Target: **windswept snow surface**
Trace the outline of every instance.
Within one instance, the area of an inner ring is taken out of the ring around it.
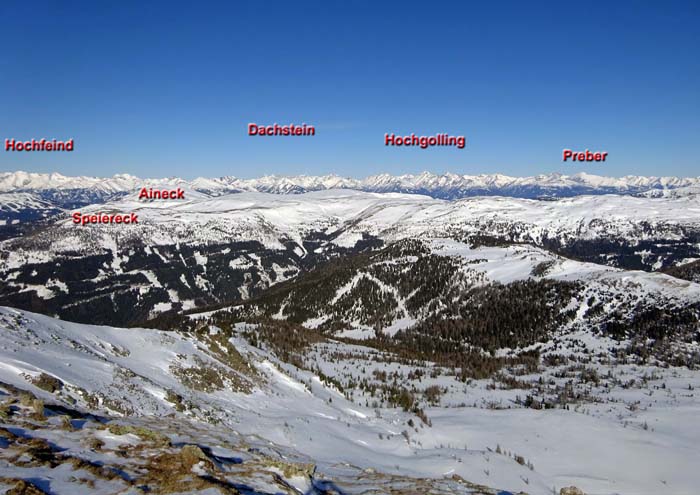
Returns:
[[[572,410],[532,410],[513,406],[512,391],[491,391],[480,382],[455,386],[442,377],[435,380],[449,389],[444,406],[426,409],[433,426],[407,427],[407,420],[415,417],[398,409],[373,409],[360,402],[351,402],[333,386],[327,385],[311,373],[280,362],[262,349],[251,347],[237,336],[230,342],[260,374],[249,394],[228,387],[207,393],[185,386],[172,369],[201,361],[223,367],[203,341],[178,333],[134,328],[126,329],[74,324],[19,310],[0,308],[0,380],[35,392],[51,401],[58,398],[30,384],[30,379],[44,373],[60,378],[66,385],[60,396],[71,395],[84,406],[84,393],[112,399],[99,405],[108,408],[116,402],[135,415],[166,415],[176,412],[167,398],[169,390],[198,406],[184,413],[195,420],[216,419],[224,429],[257,436],[312,457],[321,469],[331,471],[345,463],[386,473],[439,478],[456,474],[469,481],[534,494],[552,494],[552,489],[573,484],[592,494],[695,494],[700,483],[697,417],[700,412],[700,401],[690,389],[700,387],[700,374],[680,368],[661,370],[664,389],[657,392],[633,388],[608,391],[610,401]],[[363,347],[331,342],[318,349],[319,364],[324,368],[341,365],[324,359],[333,349],[363,353]],[[486,399],[500,401],[506,408],[498,410],[465,406]],[[526,457],[533,469],[515,462],[511,456],[495,453],[497,447]],[[649,371],[629,366],[628,374]],[[633,411],[625,407],[632,403],[638,404]]]

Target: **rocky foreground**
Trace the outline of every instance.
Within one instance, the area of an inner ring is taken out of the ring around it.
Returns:
[[[456,476],[438,480],[420,479],[381,474],[372,470],[363,470],[347,464],[337,466],[332,473],[319,473],[313,463],[254,436],[244,436],[224,428],[172,418],[118,418],[88,413],[56,403],[46,403],[29,392],[2,382],[0,390],[0,492],[10,495],[73,494],[87,493],[118,494],[154,493],[159,494],[188,493],[265,495],[270,494],[366,494],[374,493],[411,494],[507,494],[470,483]]]

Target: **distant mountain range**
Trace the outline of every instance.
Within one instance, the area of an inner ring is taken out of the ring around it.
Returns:
[[[504,196],[522,198],[557,198],[591,194],[662,195],[667,191],[680,189],[695,193],[700,185],[700,178],[626,176],[621,178],[604,177],[583,173],[572,175],[550,174],[527,177],[512,177],[500,174],[482,175],[435,174],[426,172],[416,175],[398,175],[380,174],[360,179],[348,178],[335,175],[286,177],[273,175],[252,179],[243,179],[232,177],[184,179],[175,177],[160,179],[144,179],[126,174],[118,174],[108,178],[86,177],[68,177],[57,173],[43,174],[18,171],[0,174],[0,193],[13,192],[32,192],[57,206],[69,208],[108,200],[144,187],[180,187],[212,196],[241,192],[263,192],[277,194],[299,194],[307,192],[334,189],[347,189],[367,192],[386,193],[390,192],[427,195],[434,198],[451,200],[475,196]]]

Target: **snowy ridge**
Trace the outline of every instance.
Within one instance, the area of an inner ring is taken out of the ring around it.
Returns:
[[[46,191],[51,190],[68,191],[89,190],[107,195],[130,192],[143,187],[173,187],[184,186],[207,194],[218,195],[234,192],[253,191],[281,194],[293,194],[332,189],[350,189],[371,192],[398,192],[414,194],[423,194],[442,199],[453,199],[481,195],[498,195],[531,198],[546,196],[553,197],[565,197],[583,194],[637,194],[652,190],[667,190],[700,185],[700,178],[626,176],[619,178],[606,177],[583,173],[568,175],[555,173],[526,177],[512,177],[500,174],[464,175],[449,173],[439,174],[429,173],[398,175],[380,174],[360,179],[341,177],[336,175],[287,177],[274,175],[251,179],[244,179],[228,176],[217,178],[199,178],[188,180],[175,177],[160,179],[143,179],[127,174],[118,174],[109,178],[87,177],[68,177],[57,173],[45,174],[18,171],[0,173],[0,192],[17,191]]]
[[[30,193],[0,193],[0,210],[7,212],[18,212],[24,209],[42,209],[51,207],[50,203]]]
[[[0,226],[17,223],[22,221],[35,220],[53,215],[63,211],[58,207],[52,202],[42,198],[37,193],[23,192],[0,192]]]
[[[153,245],[169,242],[176,238],[185,243],[212,241],[256,239],[272,249],[282,249],[281,239],[292,239],[301,244],[301,240],[308,232],[325,232],[334,236],[333,243],[352,247],[364,232],[389,241],[424,236],[445,237],[454,232],[495,235],[507,232],[518,241],[539,243],[543,238],[590,239],[607,236],[629,236],[637,240],[663,237],[642,225],[660,228],[665,239],[681,238],[683,229],[698,229],[700,216],[700,196],[688,196],[677,198],[647,198],[610,195],[567,198],[556,201],[541,201],[504,197],[470,198],[457,201],[445,201],[418,195],[387,193],[383,194],[338,190],[329,190],[290,196],[261,193],[239,193],[214,198],[202,197],[178,203],[139,201],[135,194],[101,205],[92,205],[80,211],[87,212],[133,211],[139,214],[140,224],[119,229],[127,235],[147,235]],[[84,229],[75,229],[69,218],[58,224],[68,237],[82,237]],[[115,228],[95,226],[94,231],[113,232]]]
[[[76,209],[84,214],[135,212],[140,220],[136,225],[74,225],[68,210],[55,217],[49,224],[0,241],[0,274],[5,280],[1,303],[32,309],[25,297],[34,292],[41,300],[50,301],[51,313],[70,320],[96,314],[79,309],[95,297],[94,289],[99,289],[103,317],[117,312],[124,318],[161,311],[230,302],[240,297],[248,298],[263,289],[302,273],[306,262],[316,263],[334,256],[407,239],[449,238],[477,245],[525,244],[576,259],[616,268],[656,271],[700,258],[700,196],[650,198],[615,195],[582,196],[549,201],[501,197],[482,197],[448,201],[415,194],[371,193],[338,189],[291,195],[247,192],[212,197],[194,190],[182,201],[139,201],[136,191],[107,202]],[[78,284],[74,277],[75,251],[91,267]],[[103,320],[99,322],[128,325],[129,320]],[[116,280],[129,280],[129,286],[117,285]],[[138,306],[139,313],[124,309]],[[109,300],[114,295],[128,299]],[[160,283],[154,284],[150,272]]]

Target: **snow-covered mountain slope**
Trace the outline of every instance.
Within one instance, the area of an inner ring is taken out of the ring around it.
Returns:
[[[592,261],[634,268],[656,269],[679,260],[697,257],[700,240],[700,196],[690,196],[679,198],[645,198],[613,195],[587,196],[548,201],[498,197],[483,197],[452,201],[439,200],[420,195],[363,193],[354,191],[333,190],[290,196],[254,193],[231,194],[215,198],[193,197],[183,202],[159,201],[139,201],[135,193],[115,201],[82,209],[82,213],[135,212],[139,217],[139,224],[126,226],[75,226],[70,218],[58,223],[54,229],[40,233],[32,240],[44,244],[51,238],[51,251],[77,247],[84,253],[111,249],[117,236],[123,241],[144,242],[150,245],[186,244],[191,245],[246,241],[256,241],[271,249],[283,249],[288,241],[296,243],[301,254],[307,251],[303,242],[311,235],[324,237],[335,246],[351,247],[368,235],[391,241],[406,238],[441,237],[481,238],[493,242],[530,243]],[[17,249],[21,250],[24,241],[18,241]]]
[[[9,225],[25,222],[35,221],[49,217],[62,211],[62,209],[57,207],[51,202],[42,198],[37,193],[15,192],[13,193],[0,193],[0,226]]]
[[[583,173],[568,176],[556,173],[529,177],[511,177],[499,174],[483,175],[434,174],[426,172],[416,175],[405,175],[395,176],[383,174],[357,179],[329,175],[325,176],[298,176],[292,177],[268,176],[252,179],[241,179],[233,177],[199,178],[190,181],[178,178],[156,179],[142,179],[126,174],[119,174],[109,178],[83,177],[67,177],[60,174],[37,174],[39,173],[15,172],[0,173],[0,192],[11,191],[41,191],[65,202],[71,194],[79,195],[88,193],[98,201],[120,193],[126,193],[145,187],[167,187],[188,186],[192,189],[212,195],[217,195],[243,191],[254,191],[278,194],[293,194],[332,189],[350,189],[369,192],[392,192],[422,194],[443,199],[455,199],[473,196],[494,195],[529,198],[548,197],[567,197],[585,194],[635,194],[658,190],[664,190],[700,185],[700,178],[656,177],[627,176],[619,178],[604,177]]]
[[[542,201],[501,197],[483,197],[452,201],[439,200],[420,195],[363,193],[353,191],[332,190],[291,196],[256,193],[241,193],[212,198],[202,195],[182,201],[139,201],[135,193],[108,203],[88,206],[78,211],[86,214],[97,213],[134,212],[140,217],[137,225],[78,227],[68,217],[58,224],[66,244],[80,245],[86,231],[94,238],[96,234],[120,232],[122,237],[147,237],[152,244],[186,243],[257,240],[272,248],[281,248],[280,239],[300,240],[311,231],[333,236],[335,244],[353,245],[360,233],[376,235],[388,240],[427,235],[435,236],[447,233],[474,234],[497,237],[503,235],[513,242],[543,242],[548,239],[559,239],[563,245],[578,239],[589,240],[604,237],[626,238],[640,241],[657,238],[680,239],[688,232],[694,233],[700,224],[700,199],[694,196],[678,198],[645,198],[615,195],[587,196],[549,201]]]
[[[164,417],[174,415],[216,425],[221,439],[221,429],[245,441],[246,437],[259,444],[258,437],[271,442],[264,451],[293,451],[277,455],[279,461],[305,458],[318,465],[319,472],[311,471],[293,483],[305,494],[312,483],[323,479],[323,472],[334,473],[345,463],[346,477],[353,472],[357,478],[363,469],[372,469],[363,474],[371,479],[373,474],[397,475],[396,484],[408,483],[407,489],[419,480],[402,480],[400,476],[444,478],[445,471],[466,474],[456,460],[431,448],[423,450],[409,444],[397,429],[409,415],[389,411],[386,417],[371,417],[372,411],[354,404],[332,387],[325,386],[314,374],[286,366],[270,355],[251,347],[239,338],[229,340],[213,327],[204,335],[197,337],[156,330],[112,328],[73,324],[29,313],[0,308],[0,381],[32,392],[46,400],[122,417]],[[516,474],[527,469],[505,460],[495,460],[493,469],[503,471],[502,483],[521,484]],[[486,464],[482,452],[476,450],[463,454],[481,464]],[[107,429],[102,437],[111,443],[126,442],[129,438],[114,438]],[[472,493],[457,485],[444,493]],[[269,459],[269,468],[275,467],[275,459]],[[312,472],[317,480],[307,478]]]
[[[280,349],[285,332],[266,333],[251,324],[217,327],[203,320],[198,332],[125,329],[74,324],[10,308],[0,308],[0,459],[0,475],[50,481],[51,493],[78,493],[86,463],[72,462],[52,473],[44,462],[62,465],[61,454],[111,466],[123,451],[120,469],[156,485],[163,481],[147,476],[156,467],[149,460],[163,455],[184,456],[183,445],[196,444],[201,450],[187,467],[203,462],[187,477],[171,464],[171,475],[188,481],[245,479],[259,493],[325,493],[319,487],[334,485],[338,493],[424,493],[428,486],[437,494],[496,493],[463,481],[502,488],[512,493],[549,494],[564,486],[577,485],[588,493],[693,494],[699,482],[696,418],[700,404],[692,389],[700,385],[698,371],[617,362],[610,351],[617,344],[576,332],[549,343],[549,366],[533,373],[515,367],[494,380],[462,380],[454,369],[317,336]],[[23,437],[42,437],[55,446],[24,464],[11,454],[23,452]],[[43,408],[30,400],[10,404],[12,387],[28,390],[44,402]],[[94,483],[109,494],[123,489],[124,477],[112,478],[112,487],[95,471]],[[77,410],[91,411],[99,416],[76,415],[69,427],[58,415]],[[402,387],[413,404],[402,410],[403,400],[387,392]],[[540,397],[559,397],[561,407],[538,407]],[[274,469],[290,487],[274,487]],[[295,354],[294,365],[279,357]],[[130,459],[143,459],[139,470]]]
[[[241,341],[226,338],[213,326],[205,335],[196,336],[155,330],[114,328],[80,325],[0,307],[0,399],[4,401],[0,423],[0,442],[4,450],[15,446],[21,455],[25,437],[43,438],[51,443],[43,456],[22,464],[16,457],[0,455],[0,484],[6,481],[4,475],[36,481],[47,475],[43,464],[72,466],[76,474],[92,466],[113,465],[120,449],[128,454],[115,467],[130,474],[103,479],[109,471],[93,470],[93,480],[104,488],[102,493],[116,493],[129,487],[131,478],[139,478],[152,489],[166,481],[149,475],[167,469],[163,475],[183,478],[181,488],[194,480],[194,487],[212,493],[264,495],[274,493],[321,495],[325,486],[338,490],[397,486],[410,493],[429,483],[417,476],[442,477],[430,451],[422,455],[424,467],[399,434],[392,434],[392,421],[379,419],[366,421],[367,416],[311,375],[291,377],[275,360]],[[67,475],[53,475],[50,493],[74,493],[82,482]],[[448,479],[434,481],[444,488],[435,493],[496,493],[490,490],[468,490],[469,483]],[[177,467],[185,445],[197,445],[195,458],[181,473]],[[4,399],[19,388],[45,401],[39,406],[32,399],[7,403]],[[379,432],[393,438],[380,449],[393,457],[382,461],[372,447]],[[157,465],[150,459],[171,456],[169,465]],[[79,410],[110,415],[111,419],[80,414]],[[74,423],[59,420],[67,411],[76,419]],[[402,463],[404,472],[396,472],[391,463]]]
[[[640,196],[655,198],[663,197],[670,198],[680,198],[688,196],[696,196],[700,195],[700,186],[696,185],[691,185],[670,189],[652,189],[640,194]]]
[[[333,335],[358,339],[393,337],[397,344],[418,353],[427,352],[439,341],[449,341],[453,350],[462,347],[492,352],[502,348],[526,347],[574,329],[640,342],[663,338],[670,347],[656,349],[657,358],[675,362],[685,356],[684,343],[698,341],[697,328],[700,317],[700,285],[664,274],[625,270],[571,260],[531,246],[474,247],[449,239],[399,242],[379,251],[341,260],[299,276],[239,306],[235,311],[254,317],[262,316],[295,323]]]
[[[294,195],[277,195],[257,192],[230,194],[214,198],[192,190],[184,201],[139,201],[135,192],[112,201],[79,209],[80,213],[136,213],[140,223],[132,225],[75,225],[68,213],[51,224],[0,243],[0,271],[5,281],[0,292],[0,302],[83,321],[98,314],[120,314],[126,306],[132,320],[96,320],[105,323],[128,324],[148,318],[151,313],[172,309],[185,309],[246,298],[332,258],[405,239],[453,238],[474,245],[528,244],[572,258],[621,268],[655,270],[700,258],[700,198],[694,195],[681,198],[647,198],[615,195],[585,196],[548,201],[498,197],[485,197],[448,201],[418,195],[333,190]],[[92,300],[90,310],[82,304]]]
[[[596,194],[544,201],[491,195],[448,200],[415,193],[439,186],[445,192],[466,178],[423,176],[371,177],[372,188],[412,193],[354,191],[343,178],[262,178],[255,185],[232,178],[150,183],[152,187],[181,187],[187,192],[185,201],[138,200],[139,179],[123,175],[77,189],[72,178],[6,175],[1,178],[13,192],[0,193],[4,211],[14,215],[45,211],[0,240],[0,304],[61,316],[63,320],[15,309],[0,308],[0,492],[14,484],[18,470],[51,493],[82,493],[91,481],[102,493],[132,493],[142,483],[162,483],[146,473],[175,462],[177,480],[212,492],[258,494],[284,493],[377,493],[495,493],[480,485],[533,494],[550,494],[573,484],[592,494],[695,494],[700,483],[697,418],[700,357],[700,286],[696,280],[700,255],[700,195],[690,194],[695,180],[539,176],[536,183],[559,190],[571,182],[595,184]],[[74,225],[71,212],[136,213],[138,225]],[[516,188],[510,177],[480,177],[479,187]],[[38,404],[15,402],[22,388],[49,403],[42,417]],[[629,195],[646,187],[676,188],[659,194]],[[112,466],[126,474],[111,477],[100,466]],[[608,188],[624,188],[624,194],[598,194]],[[164,329],[120,328],[142,323]],[[58,418],[69,410],[76,423]],[[199,450],[185,449],[183,443],[197,443]]]

